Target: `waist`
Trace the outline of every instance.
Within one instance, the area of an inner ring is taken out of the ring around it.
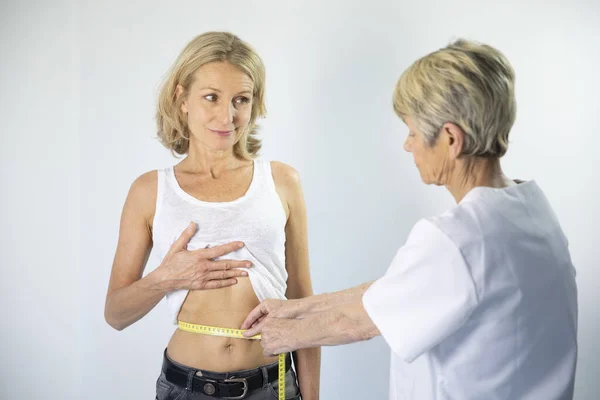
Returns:
[[[163,362],[162,371],[166,380],[174,384],[191,391],[203,393],[220,398],[227,397],[234,397],[243,398],[245,395],[262,388],[269,382],[273,382],[277,381],[279,369],[277,361],[255,368],[240,370],[233,370],[225,372],[219,372],[194,368],[174,361],[165,351]],[[291,367],[291,359],[289,354],[286,354],[285,371],[287,372]]]
[[[209,336],[186,332],[177,329],[173,334],[169,342],[167,350],[171,359],[194,368],[219,372],[225,372],[235,370],[241,370],[259,367],[270,363],[277,362],[277,357],[265,357],[259,341],[253,340]]]
[[[221,372],[253,368],[277,361],[277,357],[265,357],[259,342],[254,340],[220,337],[188,332],[176,329],[172,336],[167,349],[169,356],[174,360],[182,364],[195,368]],[[215,326],[226,328],[239,329],[248,315],[259,303],[251,284],[247,278],[238,279],[238,284],[231,287],[216,290],[190,291],[182,306],[177,319],[188,323]]]

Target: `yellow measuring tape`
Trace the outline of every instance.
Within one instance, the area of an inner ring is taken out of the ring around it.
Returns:
[[[248,338],[242,335],[245,330],[238,329],[209,326],[189,323],[178,321],[178,328],[183,331],[208,335],[215,336],[227,337],[244,339],[257,340],[261,340],[261,335],[259,334]],[[278,359],[278,396],[279,400],[285,400],[285,362],[286,354],[279,354]]]

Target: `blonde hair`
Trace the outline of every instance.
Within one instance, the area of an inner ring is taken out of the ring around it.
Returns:
[[[465,134],[461,156],[502,157],[507,151],[509,134],[516,117],[516,101],[514,93],[515,73],[510,63],[500,51],[487,45],[461,39],[416,61],[401,75],[396,86],[393,98],[394,111],[402,118],[410,117],[426,139],[428,145],[434,145],[444,123],[451,122],[459,126]]]
[[[258,132],[257,118],[266,116],[266,109],[264,100],[265,84],[265,69],[261,59],[252,47],[233,34],[225,32],[207,32],[196,37],[190,41],[180,54],[171,68],[163,84],[159,95],[156,116],[158,138],[162,144],[173,152],[182,155],[188,153],[190,134],[186,116],[181,109],[181,105],[189,93],[190,88],[194,80],[194,73],[203,65],[213,62],[227,62],[237,67],[248,75],[254,84],[251,114],[248,126],[239,136],[234,146],[235,155],[244,159],[251,159],[257,156],[261,146],[261,140],[256,137]],[[178,84],[183,87],[183,92],[177,97],[176,92]]]

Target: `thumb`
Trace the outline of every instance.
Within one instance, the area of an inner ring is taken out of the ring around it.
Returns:
[[[189,224],[177,239],[172,245],[169,251],[171,253],[181,251],[187,249],[187,245],[192,237],[196,231],[196,224],[192,220]]]
[[[242,333],[244,337],[249,338],[257,337],[256,338],[256,339],[260,338],[259,336],[262,332],[264,321],[265,320],[259,320],[261,321],[257,323]]]

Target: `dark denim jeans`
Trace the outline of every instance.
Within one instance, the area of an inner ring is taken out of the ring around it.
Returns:
[[[188,391],[185,387],[176,385],[167,381],[162,371],[156,383],[156,400],[214,400],[219,398],[199,392]],[[243,399],[246,400],[274,400],[278,399],[278,382],[276,380],[272,382],[267,382],[260,388],[248,393]],[[219,373],[208,371],[200,370],[202,376],[216,380],[223,379],[227,376],[231,376],[242,377],[251,375],[259,371],[263,374],[263,378],[267,376],[267,367],[277,366],[277,362],[254,369],[241,371],[235,371],[228,373]],[[286,373],[285,391],[287,400],[301,400],[296,375],[292,367]],[[168,359],[165,351],[165,357],[172,363],[189,371],[196,370],[175,362],[175,361]]]

